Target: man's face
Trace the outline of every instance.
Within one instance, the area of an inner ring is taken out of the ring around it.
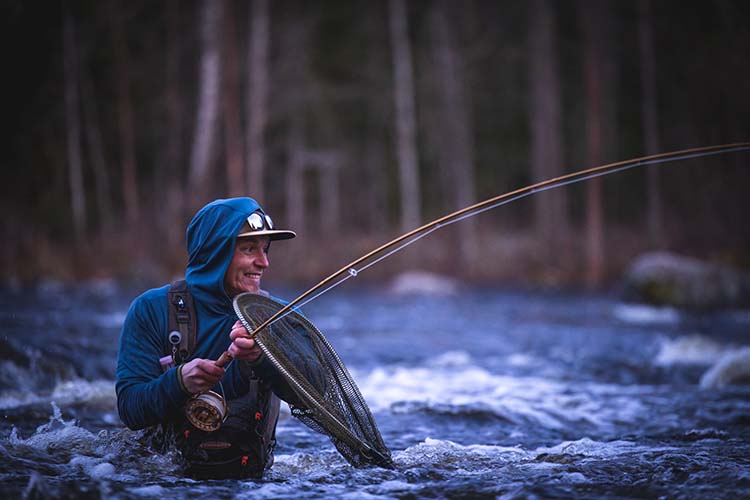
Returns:
[[[270,240],[268,236],[238,237],[233,256],[224,278],[224,288],[228,296],[232,298],[243,292],[259,293],[263,271],[269,266],[268,251],[270,244]]]

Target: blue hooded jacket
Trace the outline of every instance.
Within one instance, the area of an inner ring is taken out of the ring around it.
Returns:
[[[164,422],[166,418],[179,414],[190,395],[183,391],[178,380],[177,368],[162,371],[159,359],[172,351],[168,339],[168,315],[173,313],[168,306],[167,295],[169,284],[146,292],[134,300],[130,307],[121,333],[116,374],[116,389],[120,419],[131,429],[138,429]],[[219,199],[205,206],[194,217],[187,228],[187,247],[189,255],[185,278],[195,301],[197,318],[196,348],[190,357],[216,360],[231,344],[229,333],[237,318],[234,312],[231,299],[224,290],[224,275],[232,259],[237,235],[247,217],[261,206],[251,198]],[[249,381],[240,369],[240,362],[230,364],[222,380],[224,395],[228,400],[246,394]]]

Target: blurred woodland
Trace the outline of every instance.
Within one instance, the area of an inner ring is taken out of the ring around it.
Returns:
[[[213,198],[250,195],[258,200],[279,225],[299,231],[296,241],[274,244],[270,277],[279,281],[314,282],[383,242],[439,216],[500,193],[578,169],[663,151],[750,140],[750,29],[750,1],[601,1],[359,0],[43,1],[6,0],[2,5],[3,88],[1,262],[4,283],[109,278],[154,284],[181,274],[185,264],[184,231],[195,210]],[[613,280],[632,257],[647,250],[665,249],[750,268],[750,234],[747,223],[750,154],[736,153],[640,169],[540,194],[446,228],[366,274],[377,280],[404,268],[420,268],[482,282],[602,286]]]

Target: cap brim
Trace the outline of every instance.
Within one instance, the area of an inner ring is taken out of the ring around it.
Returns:
[[[239,238],[243,237],[262,236],[268,236],[272,240],[282,240],[291,239],[296,237],[296,233],[292,231],[288,230],[260,230],[258,231],[249,231],[241,233],[236,236]]]

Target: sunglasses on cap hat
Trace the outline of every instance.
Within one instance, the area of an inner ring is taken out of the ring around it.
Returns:
[[[255,231],[259,231],[265,229],[274,229],[272,219],[268,215],[257,212],[253,212],[246,220],[251,230]]]
[[[247,217],[237,237],[258,236],[268,236],[272,240],[291,239],[297,235],[293,231],[280,229],[275,229],[272,218],[258,209]]]

